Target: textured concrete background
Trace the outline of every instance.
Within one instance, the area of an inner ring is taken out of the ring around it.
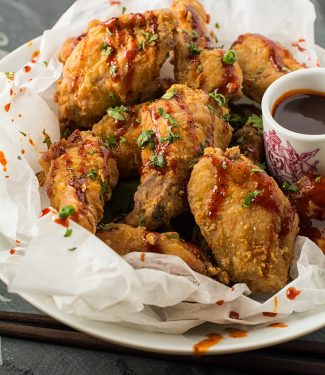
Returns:
[[[59,375],[63,374],[80,375],[99,375],[104,374],[117,375],[144,375],[148,374],[163,375],[214,375],[219,374],[230,375],[239,373],[215,368],[208,368],[201,366],[194,366],[186,363],[149,359],[131,356],[45,344],[29,341],[6,338],[2,337],[0,343],[0,375]],[[43,30],[51,27],[68,6],[72,4],[73,0],[0,0],[0,57],[11,51],[25,42],[41,34]],[[36,312],[34,308],[15,295],[8,295],[5,286],[0,282],[0,295],[11,300],[5,303],[0,297],[0,309],[11,311]],[[316,42],[325,48],[325,0],[314,0],[317,14],[316,35]],[[325,329],[304,337],[304,339],[325,342]]]

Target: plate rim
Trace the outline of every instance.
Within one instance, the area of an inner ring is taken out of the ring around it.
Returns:
[[[73,328],[102,340],[141,351],[166,354],[175,356],[182,355],[193,355],[192,345],[190,348],[176,349],[157,346],[155,348],[151,343],[130,341],[127,337],[117,337],[113,335],[109,338],[97,332],[94,332],[94,328],[87,326],[88,319],[66,314],[62,312],[56,307],[52,307],[36,295],[25,293],[18,293],[19,296],[35,307],[57,320]],[[308,319],[312,320],[307,327],[302,327],[302,329],[294,332],[290,332],[279,337],[277,335],[269,337],[257,343],[243,343],[243,345],[236,345],[231,348],[227,347],[217,346],[211,347],[205,355],[218,355],[242,352],[259,349],[286,342],[300,337],[325,327],[325,309],[323,312],[324,322],[316,320],[314,323],[312,316]],[[42,36],[38,36],[20,46],[0,60],[0,71],[2,71],[2,67],[8,64],[11,60],[16,58],[23,53],[34,48],[39,48]],[[141,334],[170,335],[169,334],[158,332],[151,332],[138,330],[134,328],[122,327],[118,323],[108,322],[102,322],[109,325],[113,325],[125,329],[139,332]],[[325,56],[325,48],[315,44],[317,54]],[[0,270],[0,279],[8,286],[8,281]],[[214,324],[219,330],[224,325]],[[185,336],[183,335],[172,335],[170,336]],[[316,308],[309,311],[314,312]],[[293,316],[300,314],[294,313]]]

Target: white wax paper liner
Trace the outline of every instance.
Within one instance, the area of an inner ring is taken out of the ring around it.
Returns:
[[[56,81],[61,75],[62,67],[57,58],[59,48],[66,37],[79,35],[86,30],[87,22],[95,18],[103,20],[110,16],[118,16],[125,5],[128,13],[169,6],[170,1],[125,1],[120,5],[112,5],[106,0],[78,0],[60,19],[53,29],[45,32],[42,39],[39,56],[19,70],[14,79],[9,73],[0,75],[0,147],[6,162],[0,166],[0,208],[0,233],[17,249],[0,251],[0,276],[9,281],[9,291],[46,295],[53,299],[59,309],[67,313],[102,321],[120,322],[128,326],[171,333],[181,333],[206,321],[220,323],[260,324],[286,317],[293,312],[305,311],[325,302],[325,257],[319,248],[308,239],[299,236],[296,242],[295,257],[291,270],[294,280],[278,293],[261,303],[249,297],[250,292],[246,285],[238,284],[230,288],[193,271],[178,257],[146,253],[144,259],[140,253],[132,253],[122,258],[97,238],[72,221],[73,235],[69,238],[64,237],[65,228],[53,222],[56,214],[52,212],[38,219],[41,203],[37,180],[34,173],[40,170],[37,161],[46,148],[44,138],[47,133],[53,141],[59,140],[59,129],[55,105],[52,99]],[[211,29],[217,22],[220,28],[214,29],[221,43],[228,46],[241,34],[247,32],[261,33],[280,42],[290,49],[299,60],[309,65],[317,65],[317,59],[314,47],[313,23],[315,18],[314,6],[307,0],[264,0],[228,0],[210,1],[203,2],[211,18]],[[301,292],[293,301],[287,298],[288,287],[294,287]],[[277,316],[265,316],[262,312],[270,312]],[[35,52],[31,44],[31,55]]]

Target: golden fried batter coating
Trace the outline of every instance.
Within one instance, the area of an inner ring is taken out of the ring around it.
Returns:
[[[156,82],[162,65],[175,45],[175,21],[172,12],[167,9],[148,11],[141,14],[129,14],[110,19],[105,22],[93,22],[86,35],[75,47],[65,62],[62,80],[59,82],[56,97],[59,107],[59,116],[62,124],[76,124],[83,127],[89,127],[101,119],[107,108],[122,104],[128,104],[139,103],[152,98],[157,88]]]
[[[291,71],[304,68],[305,66],[297,62],[289,51],[279,44],[261,35],[248,33],[240,36],[234,43],[232,47],[238,54],[238,61],[244,75],[243,90],[246,95],[257,102],[261,102],[263,96],[267,88],[277,79]]]
[[[228,97],[235,99],[242,96],[241,88],[243,79],[242,72],[238,63],[228,64],[223,61],[225,51],[219,48],[215,48],[214,44],[210,39],[208,30],[206,24],[208,17],[199,1],[195,0],[174,0],[172,4],[172,9],[176,16],[178,22],[177,35],[177,44],[175,50],[175,77],[177,82],[184,84],[192,88],[201,89],[208,92],[216,91]]]
[[[284,286],[288,279],[288,271],[293,255],[295,238],[298,231],[298,217],[287,199],[272,178],[260,170],[248,159],[240,154],[239,147],[234,147],[223,152],[219,149],[207,148],[201,160],[194,166],[188,187],[188,197],[191,210],[202,233],[212,250],[220,268],[228,272],[232,282],[245,282],[253,292],[276,292]]]
[[[322,250],[325,254],[325,177],[315,174],[309,174],[301,177],[299,181],[296,183],[297,191],[295,192],[288,192],[289,199],[295,208],[300,218],[300,235],[308,237],[316,243]]]
[[[142,131],[141,122],[141,109],[145,104],[124,107],[122,111],[118,112],[122,117],[118,120],[112,117],[114,114],[104,116],[102,120],[93,126],[92,130],[95,136],[102,138],[105,144],[111,151],[115,155],[120,177],[138,176],[141,165],[141,150],[138,146],[136,140]]]
[[[138,139],[138,143],[142,149],[142,168],[141,183],[135,195],[135,208],[126,218],[127,223],[134,226],[145,225],[148,229],[153,230],[164,224],[168,224],[171,218],[187,212],[188,208],[186,196],[186,188],[191,170],[204,148],[212,145],[225,149],[229,144],[233,130],[223,117],[229,112],[225,107],[221,106],[210,96],[202,90],[194,90],[182,85],[173,85],[162,99],[147,106],[142,110],[141,124],[143,132]]]
[[[63,139],[59,142],[52,145],[40,162],[46,172],[45,187],[52,206],[59,211],[62,207],[70,205],[75,208],[75,213],[71,218],[85,228],[94,233],[95,233],[97,223],[103,218],[103,211],[105,203],[109,200],[113,189],[116,185],[118,180],[118,173],[115,159],[103,145],[101,140],[97,137],[93,136],[91,132],[81,132],[77,130],[67,139]]]
[[[141,252],[152,252],[170,255],[174,255],[179,257],[185,262],[194,270],[202,274],[206,274],[207,272],[206,267],[200,255],[201,250],[197,247],[180,239],[177,233],[173,232],[167,233],[156,233],[147,231],[145,228],[141,227],[135,228],[125,224],[108,224],[107,229],[98,231],[96,235],[121,256],[134,251]]]

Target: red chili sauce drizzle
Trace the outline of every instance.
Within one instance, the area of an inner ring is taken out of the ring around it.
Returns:
[[[198,343],[194,345],[193,346],[193,354],[196,355],[201,355],[207,352],[209,350],[208,349],[222,341],[224,337],[220,334],[216,333],[211,333],[206,335],[207,337]]]
[[[26,67],[25,65],[23,69],[25,73],[27,73],[31,71],[31,67],[26,65]]]
[[[273,317],[277,316],[277,313],[273,312],[263,312],[262,314],[264,315],[262,316]]]
[[[243,338],[248,336],[248,332],[247,331],[233,328],[226,328],[225,330],[227,331],[230,337],[235,338]]]
[[[65,219],[57,218],[53,221],[56,223],[63,226],[64,227],[69,227],[69,219]]]
[[[3,167],[3,171],[6,172],[7,170],[7,160],[3,151],[0,151],[0,163]]]
[[[278,323],[273,323],[269,325],[269,327],[276,328],[287,328],[288,326],[287,324],[280,322],[276,322]]]
[[[41,212],[39,217],[42,217],[51,212],[53,211],[48,207],[48,208],[43,209]]]
[[[239,320],[240,318],[239,313],[234,311],[230,311],[229,316],[229,318]]]
[[[7,112],[9,112],[11,105],[11,103],[9,103],[4,106],[4,110]]]
[[[235,92],[240,86],[240,80],[236,72],[236,70],[233,64],[228,64],[222,61],[223,71],[224,71],[222,79],[222,83],[221,85],[218,89],[218,93],[220,93],[224,95]]]
[[[215,178],[216,176],[216,182],[213,188],[211,197],[209,202],[208,209],[208,213],[209,217],[214,218],[217,214],[222,204],[227,196],[229,175],[229,168],[231,168],[231,164],[230,160],[226,159],[220,160],[217,156],[213,155],[205,155],[204,158],[209,158],[214,167],[216,171]],[[224,167],[226,168],[221,167],[223,162],[225,162]]]
[[[291,46],[296,47],[300,53],[301,52],[307,51],[305,50],[307,49],[302,47],[301,48],[300,43],[304,43],[307,41],[303,38],[299,39],[297,42],[291,43]]]
[[[224,300],[219,300],[215,303],[218,305],[223,305],[224,304]]]
[[[291,300],[294,300],[297,296],[301,294],[301,291],[300,291],[293,287],[291,287],[287,289],[286,294],[287,298]]]

